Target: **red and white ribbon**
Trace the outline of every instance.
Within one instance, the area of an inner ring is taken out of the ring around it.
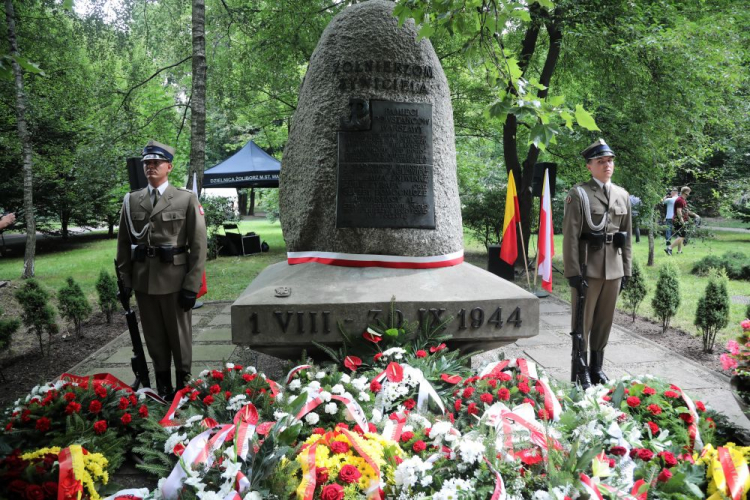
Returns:
[[[583,485],[584,489],[591,499],[604,500],[599,490],[590,477],[583,473],[580,474],[580,479]]]
[[[163,427],[167,427],[181,425],[173,419],[176,413],[176,412],[188,399],[187,395],[194,389],[188,386],[176,392],[170,407],[164,416],[158,423]]]
[[[510,368],[518,368],[522,375],[537,382],[541,386],[544,398],[544,406],[546,411],[554,421],[559,420],[562,410],[561,406],[553,392],[546,377],[540,377],[535,363],[524,358],[515,358],[517,359],[496,361],[485,366],[479,374],[479,378],[490,375],[497,377],[503,371]]]
[[[401,412],[390,414],[389,418],[385,423],[383,431],[381,435],[385,438],[398,443],[403,432],[403,429],[407,420],[405,415]]]
[[[304,472],[303,479],[306,483],[304,490],[303,497],[304,500],[312,500],[313,498],[316,486],[316,451],[319,441],[317,441],[304,450],[306,458],[307,471]]]
[[[188,444],[180,458],[179,462],[175,466],[165,482],[162,484],[161,491],[162,496],[167,500],[174,500],[178,498],[181,492],[184,480],[187,476],[185,470],[190,469],[195,460],[207,447],[213,430],[209,429],[194,437]]]
[[[493,467],[486,457],[482,457],[490,469],[495,475],[495,487],[492,495],[490,500],[507,500],[507,494],[503,479],[499,472]]]
[[[688,426],[688,433],[690,440],[690,444],[691,450],[695,450],[699,451],[703,448],[703,444],[698,427],[699,418],[696,407],[691,398],[678,387],[675,385],[671,386],[676,389],[685,402],[693,421]]]
[[[339,431],[346,436],[352,445],[352,446],[357,452],[374,471],[374,478],[366,491],[368,500],[373,500],[380,499],[380,495],[379,491],[380,487],[381,473],[377,464],[365,451],[360,445],[356,437],[346,429],[342,428]]]
[[[331,399],[344,403],[350,417],[359,425],[363,432],[368,432],[369,428],[366,415],[364,411],[358,403],[354,399],[350,399],[344,396],[332,395]]]
[[[304,252],[288,252],[288,264],[293,265],[313,262],[322,264],[349,267],[380,267],[389,268],[422,269],[456,266],[464,261],[464,250],[459,251],[444,255],[428,256],[402,256],[367,254],[358,254],[310,251]]]
[[[247,404],[235,415],[234,424],[236,426],[235,439],[235,449],[238,457],[241,457],[244,461],[247,457],[251,440],[255,430],[259,417],[256,407],[252,404]]]
[[[311,365],[298,365],[290,370],[285,379],[287,385],[291,382],[294,375],[302,371],[303,370],[311,368]]]
[[[149,493],[148,488],[142,488],[136,489],[130,488],[132,489],[127,489],[121,490],[116,493],[105,498],[104,500],[143,500]]]
[[[726,483],[726,489],[723,493],[728,492],[732,500],[742,500],[744,492],[744,487],[748,479],[749,474],[747,465],[745,465],[738,470],[733,461],[730,453],[728,449],[724,447],[718,447],[717,451],[718,455],[718,460],[722,468]]]
[[[599,484],[608,491],[616,496],[616,498],[626,500],[647,500],[648,492],[648,484],[642,479],[635,482],[629,494],[604,483]],[[640,489],[645,486],[642,491]]]
[[[109,373],[102,373],[86,376],[79,376],[68,373],[63,373],[59,378],[59,380],[72,382],[85,389],[89,387],[90,383],[94,388],[102,385],[130,393],[134,392],[130,386],[116,377]],[[162,398],[152,389],[143,387],[134,393],[139,395],[142,394],[162,404],[166,404],[166,401]]]

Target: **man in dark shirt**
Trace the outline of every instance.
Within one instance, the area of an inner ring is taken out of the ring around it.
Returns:
[[[686,236],[686,226],[690,218],[699,218],[697,214],[691,211],[687,207],[687,198],[692,190],[686,186],[681,189],[680,195],[674,203],[674,216],[673,221],[674,231],[673,236],[677,236],[672,245],[665,249],[666,253],[671,256],[675,247],[677,248],[677,253],[681,255],[683,246]]]

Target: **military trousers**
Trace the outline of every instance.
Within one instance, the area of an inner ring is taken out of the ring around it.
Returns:
[[[154,372],[161,372],[170,371],[173,358],[175,370],[191,373],[192,360],[192,310],[185,312],[179,305],[178,300],[179,292],[161,295],[152,295],[136,292],[136,299],[139,309],[142,328],[148,351],[153,363]]]
[[[584,307],[584,350],[588,350],[590,345],[591,351],[602,351],[607,345],[612,325],[615,308],[620,288],[621,278],[609,280],[588,278],[587,281],[589,286],[586,290],[586,299]],[[571,331],[575,331],[576,323],[576,313],[578,298],[578,293],[575,288],[571,288],[572,299],[571,304],[572,308]]]

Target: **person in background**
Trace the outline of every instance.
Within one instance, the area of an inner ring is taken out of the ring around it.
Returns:
[[[629,196],[631,207],[633,229],[633,233],[635,237],[635,242],[638,243],[640,242],[640,231],[639,224],[640,220],[639,215],[639,208],[642,202],[640,198],[634,195],[630,194]]]
[[[678,197],[678,192],[677,188],[672,188],[669,192],[662,200],[662,204],[666,206],[666,213],[665,218],[666,230],[665,234],[666,242],[666,246],[669,247],[671,243],[671,239],[674,229],[673,223],[674,211],[674,204]]]
[[[686,186],[680,190],[680,195],[676,200],[674,204],[674,214],[673,221],[675,241],[664,250],[669,256],[673,255],[673,250],[676,246],[678,255],[682,253],[682,248],[687,235],[687,226],[690,218],[701,219],[696,213],[688,210],[687,199],[691,192],[690,188]]]
[[[0,217],[0,230],[3,230],[8,227],[15,223],[16,218],[15,213],[9,213]]]

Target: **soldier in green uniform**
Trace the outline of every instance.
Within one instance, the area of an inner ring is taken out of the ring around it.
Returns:
[[[207,237],[203,211],[197,198],[192,191],[170,185],[168,181],[175,150],[169,146],[150,140],[142,152],[148,187],[125,195],[119,228],[117,254],[118,269],[128,294],[135,292],[148,351],[153,363],[157,392],[164,397],[174,393],[171,378],[171,365],[174,360],[177,389],[181,388],[190,376],[192,360],[192,336],[191,313],[202,281],[207,253]]]
[[[602,138],[585,148],[582,153],[592,177],[588,182],[578,184],[570,190],[566,199],[563,227],[563,245],[564,273],[572,290],[573,330],[575,330],[575,318],[579,287],[586,286],[583,328],[583,352],[590,351],[588,365],[574,375],[577,381],[585,388],[591,384],[606,383],[608,379],[602,370],[604,355],[610,332],[616,303],[619,293],[631,275],[631,210],[629,193],[622,188],[611,183],[615,154]]]

